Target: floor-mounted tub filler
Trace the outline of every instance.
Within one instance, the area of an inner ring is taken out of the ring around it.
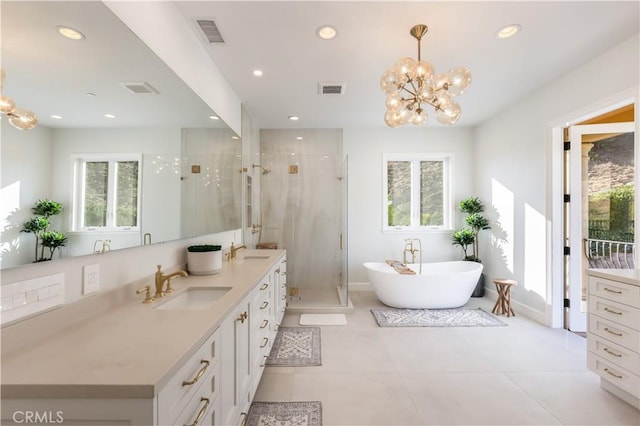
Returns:
[[[468,302],[475,288],[484,266],[480,263],[468,261],[450,261],[446,262],[423,263],[420,272],[420,264],[407,264],[409,268],[416,272],[416,275],[402,274],[398,272],[391,266],[383,262],[370,262],[364,263],[371,284],[379,300],[386,305],[397,308],[422,309],[442,309],[462,306]]]

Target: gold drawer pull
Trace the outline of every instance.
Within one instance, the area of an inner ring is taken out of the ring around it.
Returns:
[[[261,368],[266,366],[266,362],[268,358],[269,357],[265,355],[264,357],[263,355],[264,360],[263,363],[260,364],[260,366]]]
[[[619,375],[618,375],[612,372],[607,368],[605,368],[604,371],[610,375],[616,378],[621,379],[624,377]]]
[[[276,274],[280,274],[281,271],[280,268],[276,269],[275,272]]]
[[[204,406],[202,407],[198,413],[194,422],[188,425],[183,425],[186,426],[197,426],[202,419],[210,403],[210,399],[209,398],[201,397],[201,402],[205,402]]]
[[[260,348],[264,348],[268,345],[269,341],[269,339],[265,337],[264,339],[263,337],[263,343],[260,347]]]
[[[248,314],[245,310],[245,312],[241,313],[239,317],[238,316],[237,321],[240,321],[242,324],[248,318]]]
[[[268,301],[264,301],[260,308],[262,310],[266,308],[269,304],[269,302]]]
[[[260,288],[261,291],[266,290],[269,286],[269,284],[268,283],[264,283]]]
[[[616,336],[623,336],[623,334],[622,333],[618,333],[613,331],[606,327],[605,326],[604,330],[609,333]]]
[[[240,426],[245,426],[246,424],[247,416],[248,418],[247,413],[243,412],[241,414],[241,419]]]
[[[621,294],[624,292],[616,290],[609,289],[611,288],[604,287],[604,291],[605,291],[616,294]]]
[[[618,357],[622,357],[622,355],[614,352],[607,347],[606,346],[603,350],[609,354]]]
[[[189,386],[195,384],[204,374],[208,367],[210,363],[208,360],[201,360],[201,364],[204,364],[200,369],[196,375],[192,380],[182,382],[182,386]]]
[[[622,315],[623,314],[622,312],[618,312],[610,309],[607,307],[605,307],[604,310],[610,313],[618,315]]]
[[[263,319],[263,324],[259,327],[262,329],[266,328],[268,326],[269,322],[269,321],[265,319],[264,321]]]

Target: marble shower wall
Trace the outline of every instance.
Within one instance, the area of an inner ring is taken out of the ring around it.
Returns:
[[[259,242],[276,242],[279,248],[287,249],[287,273],[289,286],[301,288],[335,288],[343,282],[341,274],[346,248],[340,250],[340,234],[347,231],[342,229],[343,218],[346,213],[342,195],[346,187],[346,170],[343,172],[342,130],[260,130],[260,164],[271,172],[261,175],[261,204],[263,211],[263,226]]]

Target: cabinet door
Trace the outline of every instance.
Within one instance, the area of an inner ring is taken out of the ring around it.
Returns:
[[[251,400],[250,389],[251,377],[250,346],[250,295],[230,314],[221,326],[221,384],[220,407],[224,424],[240,424],[242,414],[246,415]]]

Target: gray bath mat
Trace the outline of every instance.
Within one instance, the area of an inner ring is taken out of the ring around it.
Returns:
[[[320,426],[322,423],[321,406],[321,402],[317,401],[310,401],[306,402],[252,402],[247,418],[247,426]]]
[[[479,308],[430,309],[410,309],[378,308],[376,309],[370,309],[380,327],[469,327],[506,326],[506,324],[494,316]]]
[[[320,327],[280,327],[277,334],[269,356],[266,362],[266,366],[316,366],[321,365],[321,352]]]

